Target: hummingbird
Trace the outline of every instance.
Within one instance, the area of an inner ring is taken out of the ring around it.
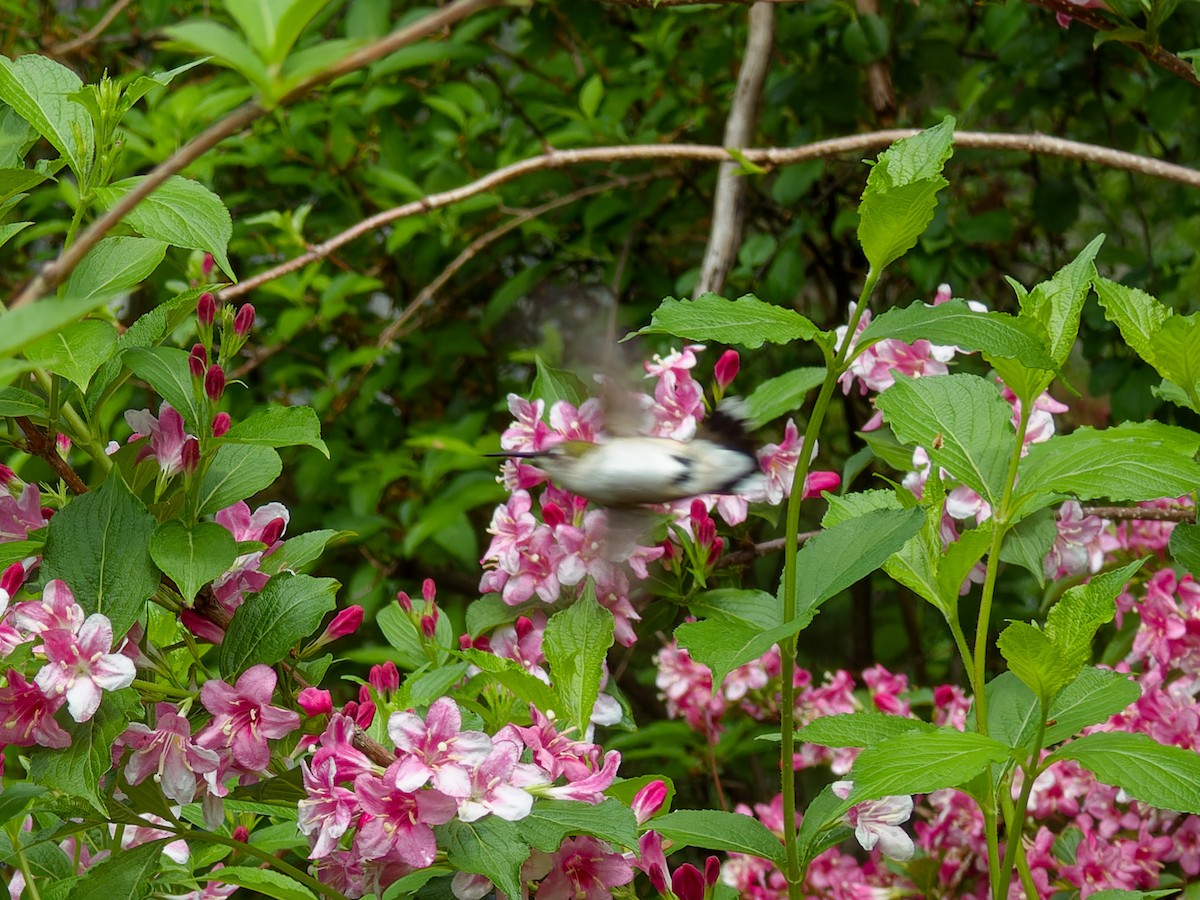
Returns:
[[[611,508],[630,508],[657,504],[710,493],[738,493],[751,487],[761,471],[753,442],[747,433],[743,402],[733,397],[724,399],[688,441],[645,435],[616,435],[599,442],[565,441],[540,451],[495,453],[488,456],[530,460],[560,486],[599,505]]]

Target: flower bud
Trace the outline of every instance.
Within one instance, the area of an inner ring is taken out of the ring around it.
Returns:
[[[203,257],[201,268],[201,274],[206,278],[210,275],[214,267],[214,259],[211,253],[206,252]]]
[[[6,465],[0,463],[0,488],[7,488],[12,483],[16,481],[17,477],[14,471]]]
[[[542,509],[542,516],[544,523],[552,528],[556,528],[566,522],[566,517],[565,513],[560,506],[553,502],[546,502]]]
[[[180,621],[194,635],[199,638],[215,645],[221,644],[225,632],[216,624],[193,610],[184,608],[180,613]]]
[[[183,471],[189,475],[193,473],[198,466],[200,458],[200,449],[198,441],[195,437],[189,437],[184,443],[181,450],[181,463]]]
[[[204,385],[206,394],[211,401],[215,402],[219,401],[223,393],[225,386],[225,373],[219,365],[215,364],[208,369],[204,379]]]
[[[255,312],[254,308],[251,304],[247,303],[241,306],[237,313],[234,323],[234,329],[236,334],[241,337],[245,337],[249,332],[253,324],[255,316]]]
[[[372,703],[360,704],[354,719],[357,726],[364,730],[368,729],[373,721],[376,713],[376,706]]]
[[[419,625],[422,635],[427,639],[431,639],[435,636],[438,617],[438,612],[436,607],[432,607],[432,612],[428,614],[421,616]]]
[[[737,351],[731,349],[725,351],[716,363],[714,370],[714,377],[716,382],[722,390],[728,387],[737,375],[740,368],[740,358]]]
[[[379,695],[389,694],[399,689],[400,680],[397,666],[389,660],[382,664],[373,666],[369,669],[368,682]]]
[[[55,438],[56,447],[60,455],[65,457],[69,452],[72,445],[72,441],[66,434],[58,433]]]
[[[422,595],[427,604],[433,604],[436,596],[436,586],[434,580],[427,577],[422,584]]]
[[[711,888],[716,884],[719,878],[720,872],[720,861],[718,857],[711,855],[706,859],[704,874],[705,886]]]
[[[213,294],[206,291],[199,296],[197,304],[197,315],[200,325],[204,327],[211,326],[215,318],[216,306],[216,302]]]
[[[232,839],[240,843],[249,843],[249,831],[247,826],[238,824],[233,830],[232,835]]]
[[[197,343],[192,348],[190,352],[188,361],[190,374],[197,380],[203,379],[208,362],[207,352],[202,344]]]
[[[677,868],[672,876],[672,892],[681,900],[703,900],[705,886],[703,877],[697,868],[689,863],[684,863]]]
[[[411,612],[413,608],[413,605],[409,596],[405,591],[398,591],[396,597],[397,603],[406,614]]]
[[[361,626],[364,615],[363,606],[353,605],[338,613],[326,629],[326,639],[333,640],[352,634]]]
[[[519,616],[514,624],[514,630],[518,640],[522,640],[534,631],[534,624],[530,618],[525,616]]]
[[[214,437],[221,437],[228,432],[231,426],[231,418],[228,413],[222,411],[215,415],[212,422],[212,432]]]
[[[667,787],[665,781],[657,779],[648,783],[635,794],[631,805],[638,824],[644,824],[662,808],[667,795]]]
[[[279,540],[287,524],[282,517],[276,517],[269,522],[263,529],[260,540],[269,547]],[[361,607],[359,611],[361,622]]]
[[[328,715],[332,713],[332,698],[330,692],[314,687],[305,687],[297,696],[297,702],[309,717],[314,717],[320,715]]]

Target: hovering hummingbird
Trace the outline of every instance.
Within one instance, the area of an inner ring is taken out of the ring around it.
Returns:
[[[566,441],[540,451],[495,453],[488,456],[530,460],[560,486],[607,508],[626,508],[656,504],[709,493],[737,493],[750,487],[760,472],[759,462],[747,431],[742,400],[725,398],[698,429],[695,437],[688,441],[644,435],[613,435],[600,442]]]

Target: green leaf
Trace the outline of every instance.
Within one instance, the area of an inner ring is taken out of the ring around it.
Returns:
[[[1184,523],[1178,523],[1172,531],[1169,543],[1169,551],[1174,560],[1189,571],[1195,576],[1200,577],[1200,525]],[[4,392],[0,392],[1,398]]]
[[[871,712],[854,713],[820,716],[796,732],[797,741],[835,748],[852,747],[866,748],[911,731],[935,731],[935,726],[917,719]]]
[[[764,591],[736,589],[718,589],[704,592],[688,603],[689,610],[695,615],[702,618],[746,623],[764,630],[780,625],[780,604],[776,597]]]
[[[30,783],[21,781],[6,786],[4,792],[0,796],[0,824],[6,824],[18,816],[23,814],[31,802],[47,792],[47,788]]]
[[[1064,266],[1048,281],[1038,284],[1021,299],[1021,317],[1032,317],[1041,324],[1049,338],[1049,348],[1056,368],[1064,364],[1074,344],[1078,330],[1080,314],[1095,275],[1094,259],[1106,237],[1102,234],[1090,242],[1073,261]],[[1028,365],[1034,364],[1023,360]]]
[[[994,507],[999,503],[1015,436],[1010,422],[1012,410],[995,385],[978,376],[966,374],[955,374],[929,378],[910,378],[897,374],[896,383],[877,397],[877,406],[882,410],[901,442],[924,446],[934,464],[941,466],[979,494]]]
[[[232,567],[237,556],[237,544],[230,532],[219,524],[201,521],[190,528],[179,520],[170,520],[159,525],[150,543],[150,554],[163,573],[172,579],[179,588],[183,600],[190,605],[201,587],[219,577]]]
[[[315,896],[310,889],[285,874],[269,869],[241,866],[224,866],[219,871],[218,879],[221,883],[240,886],[251,889],[257,894],[279,900],[312,900]]]
[[[1052,510],[1042,509],[1024,518],[1005,534],[1000,555],[1001,561],[1020,565],[1030,572],[1038,579],[1039,585],[1045,585],[1044,559],[1052,548],[1058,534],[1055,514]]]
[[[2,247],[13,237],[26,228],[34,224],[31,220],[0,225],[0,247]]]
[[[340,585],[335,579],[283,573],[274,577],[252,600],[237,608],[219,650],[218,663],[223,676],[232,677],[257,664],[271,665],[285,658],[300,640],[314,634],[325,615],[336,607],[335,594]]]
[[[694,300],[665,299],[652,316],[651,324],[642,328],[637,334],[668,334],[691,340],[715,341],[726,344],[736,344],[755,350],[766,342],[782,344],[797,340],[813,340],[820,332],[811,321],[792,310],[766,303],[751,295],[732,301],[707,292]]]
[[[1046,442],[1032,445],[1027,456],[1021,461],[1017,483],[1018,499],[1013,502],[1017,508],[1038,494],[1072,495],[1081,500],[1107,498],[1116,501],[1139,501],[1189,493],[1200,483],[1200,466],[1168,440],[1154,439],[1154,433],[1136,424],[1126,424],[1103,430],[1082,427],[1068,435],[1056,435]]]
[[[225,0],[225,7],[234,18],[255,49],[265,62],[277,66],[284,61],[302,32],[314,16],[328,4],[329,0]]]
[[[15,168],[0,168],[0,202],[25,191],[43,182],[50,176],[35,169]]]
[[[282,472],[282,460],[273,448],[241,444],[227,444],[220,447],[203,477],[198,496],[201,514],[215,513],[240,500],[244,500],[272,484]]]
[[[95,716],[83,723],[66,722],[65,728],[71,736],[71,746],[61,750],[41,748],[31,753],[29,776],[33,781],[48,788],[83,798],[102,815],[107,814],[100,790],[100,781],[112,767],[112,747],[133,716],[142,706],[136,689],[126,688],[113,692],[105,692]]]
[[[484,876],[492,881],[496,887],[510,897],[521,897],[520,869],[530,853],[530,847],[520,837],[517,823],[509,822],[494,816],[489,816],[468,824],[456,818],[446,825],[435,828],[439,848],[444,848],[449,862],[459,870]]]
[[[852,833],[843,818],[852,805],[832,793],[832,785],[826,785],[806,808],[797,835],[797,849],[803,871],[817,855],[849,838]]]
[[[1004,313],[973,311],[964,300],[956,299],[931,307],[920,300],[906,307],[892,307],[873,319],[859,336],[857,346],[861,351],[883,339],[896,339],[911,344],[923,339],[935,344],[957,346],[965,351],[981,351],[989,358],[1010,358],[1019,360],[1027,366],[1052,368],[1054,364],[1047,351],[1045,331],[1033,323]]]
[[[102,297],[74,297],[67,299],[47,298],[28,306],[12,311],[0,313],[0,360],[12,356],[44,337],[54,333],[105,304],[108,298]]]
[[[1200,755],[1193,750],[1161,745],[1147,735],[1116,731],[1093,733],[1065,744],[1048,757],[1044,765],[1063,759],[1073,759],[1104,783],[1119,787],[1133,798],[1162,809],[1191,814],[1200,814]]]
[[[566,836],[583,834],[592,836],[626,850],[637,850],[638,840],[637,821],[631,809],[617,799],[607,798],[598,805],[566,800],[539,799],[530,814],[518,822],[518,831],[527,842],[546,852],[555,852]]]
[[[157,394],[183,417],[187,430],[195,432],[208,428],[209,422],[201,421],[202,414],[197,395],[197,388],[190,373],[187,352],[173,347],[135,347],[127,351],[123,358],[132,372],[151,386]]]
[[[783,848],[778,839],[759,821],[747,815],[715,810],[677,810],[654,819],[654,829],[678,848],[691,846],[704,849],[744,853],[773,862],[781,867],[785,864]]]
[[[888,796],[931,792],[942,788],[959,786],[986,771],[991,764],[1005,762],[1009,757],[1010,749],[992,738],[973,732],[960,732],[947,727],[929,732],[912,732],[895,737],[863,750],[856,760],[848,777],[855,783],[850,799],[852,803]]]
[[[0,389],[0,418],[9,417],[23,417],[43,415],[46,413],[46,402],[35,394],[16,388],[9,387]]]
[[[543,400],[547,409],[560,400],[565,400],[578,408],[588,397],[588,391],[583,382],[572,372],[550,366],[539,355],[535,357],[536,374],[531,390],[531,398]]]
[[[211,56],[218,62],[238,72],[263,94],[270,94],[271,80],[263,63],[243,40],[230,28],[211,21],[191,21],[163,28],[162,32],[173,44],[201,55]]]
[[[937,193],[948,183],[941,173],[952,152],[954,120],[948,116],[942,123],[911,138],[899,141],[882,153],[870,171],[859,209],[858,237],[871,268],[877,272],[899,258],[912,247],[931,221],[937,205]]]
[[[1189,396],[1193,406],[1197,403],[1197,388],[1200,383],[1200,319],[1194,314],[1190,316],[1172,316],[1163,321],[1154,337],[1155,367],[1164,378],[1183,388]]]
[[[328,460],[329,452],[320,434],[320,421],[312,408],[305,406],[266,406],[260,408],[246,419],[233,426],[222,439],[225,443],[239,443],[275,447],[303,445],[318,449]]]
[[[1085,727],[1107,721],[1111,716],[1121,712],[1141,697],[1141,688],[1127,674],[1085,666],[1073,682],[1064,687],[1051,706],[1043,746],[1051,746],[1072,736]]]
[[[103,613],[111,620],[115,638],[123,636],[142,613],[145,601],[156,592],[160,578],[150,556],[149,547],[157,523],[141,501],[129,491],[115,469],[97,490],[75,498],[50,520],[42,568],[46,579],[60,579],[66,582],[85,613]]]
[[[122,898],[122,900],[136,900],[150,896],[150,879],[161,863],[162,852],[167,843],[168,839],[157,839],[116,853],[87,869],[79,880],[74,882],[66,900],[93,900],[98,897]]]
[[[604,87],[603,82],[599,74],[594,74],[584,82],[584,84],[580,91],[579,100],[579,106],[585,118],[594,119],[598,110],[604,94]]]
[[[385,638],[398,654],[394,660],[399,667],[409,670],[416,670],[430,663],[423,636],[419,631],[416,622],[401,610],[397,604],[388,604],[376,613],[376,621]],[[449,658],[448,648],[453,638],[452,627],[446,615],[439,615],[435,628],[434,643],[438,649],[437,658],[438,665]],[[417,598],[412,600],[416,618],[423,614],[425,608],[423,599]]]
[[[65,296],[80,297],[108,296],[121,293],[139,285],[149,277],[163,260],[167,246],[165,242],[144,237],[112,236],[104,238],[93,247],[70,275],[64,290]]]
[[[695,660],[711,669],[714,696],[731,670],[763,655],[776,643],[796,634],[811,618],[800,620],[763,630],[760,626],[742,621],[717,618],[680,624],[673,633],[680,644]]]
[[[179,176],[171,176],[121,220],[145,238],[152,238],[170,245],[211,253],[216,263],[233,281],[237,281],[227,256],[228,243],[232,236],[232,220],[228,210],[218,196],[198,182]],[[144,176],[137,176],[119,181],[98,189],[97,195],[102,204],[110,208],[142,181]]]
[[[1013,748],[1027,747],[1035,735],[1041,715],[1041,707],[1034,693],[1012,672],[1004,672],[988,682],[985,689],[987,693],[988,736]],[[967,727],[970,731],[975,725],[975,709],[971,708],[968,717]]]
[[[80,181],[84,180],[90,169],[94,151],[94,131],[91,117],[85,107],[69,98],[82,89],[82,82],[70,69],[48,58],[30,54],[13,60],[0,56],[0,100],[10,106],[60,153]]]
[[[112,325],[105,321],[89,319],[73,323],[33,344],[25,352],[26,357],[40,367],[48,369],[77,385],[81,390],[86,391],[92,376],[111,354],[116,344],[116,332]]]
[[[756,428],[802,406],[808,393],[823,382],[825,375],[824,367],[802,367],[763,382],[746,398],[746,414],[751,428]]]
[[[570,607],[551,616],[546,624],[543,647],[555,692],[559,699],[558,718],[577,727],[580,735],[587,730],[598,695],[604,663],[608,650],[613,645],[614,621],[612,614],[597,602],[590,578],[581,598]]]
[[[1144,360],[1157,368],[1155,338],[1163,322],[1172,315],[1172,310],[1159,302],[1152,296],[1140,290],[1122,285],[1097,275],[1093,280],[1093,287],[1108,320],[1116,324],[1125,342]]]
[[[285,570],[300,572],[320,558],[326,548],[333,543],[340,543],[354,536],[353,532],[324,529],[299,535],[285,541],[281,547],[261,560],[260,571],[273,575]]]
[[[510,691],[517,697],[544,712],[557,709],[558,702],[555,692],[551,687],[529,672],[518,662],[481,650],[468,649],[458,652],[461,657],[488,674],[491,681],[495,681]]]

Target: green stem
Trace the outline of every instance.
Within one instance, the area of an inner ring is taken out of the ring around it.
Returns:
[[[833,354],[827,346],[822,345],[826,363],[826,375],[808,422],[786,509],[785,552],[782,622],[792,622],[796,612],[796,544],[799,532],[800,511],[814,447],[839,377],[843,372],[858,322],[867,308],[867,302],[878,281],[879,273],[872,269],[868,272],[854,312],[851,317],[843,344]],[[796,666],[798,636],[781,642],[781,786],[789,900],[801,900],[804,874],[801,870],[797,843],[794,759],[795,703],[794,675]]]
[[[1034,782],[1040,773],[1037,763],[1044,738],[1047,710],[1043,705],[1040,710],[1040,716],[1035,740],[1029,756],[1030,764],[1024,768],[1024,777],[1021,789],[1014,808],[1006,823],[1006,849],[1000,872],[998,885],[993,892],[994,897],[1007,897],[1013,869],[1016,861],[1029,801]]]
[[[12,842],[13,846],[17,848],[16,857],[18,867],[25,878],[26,892],[31,900],[41,900],[41,896],[27,858],[18,838],[14,838]]]
[[[183,699],[187,699],[192,697],[192,693],[182,689],[173,687],[157,682],[148,682],[142,679],[136,679],[131,683],[133,687],[144,692]]]

